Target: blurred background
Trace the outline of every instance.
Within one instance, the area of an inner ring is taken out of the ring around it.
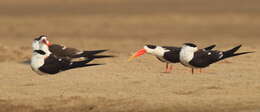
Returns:
[[[173,45],[178,46],[185,42],[193,42],[201,46],[212,44],[218,44],[220,48],[226,48],[233,45],[242,44],[248,45],[253,51],[259,43],[260,30],[260,13],[259,0],[172,0],[36,0],[0,0],[0,9],[0,45],[2,49],[16,47],[28,52],[25,56],[29,56],[32,39],[40,35],[45,34],[49,36],[49,40],[53,42],[67,45],[89,49],[104,48],[114,49],[115,52],[129,52],[143,46],[144,44]],[[128,50],[122,50],[123,47]]]

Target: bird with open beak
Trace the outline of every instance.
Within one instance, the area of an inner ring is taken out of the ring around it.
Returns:
[[[139,50],[131,56],[128,60],[129,61],[130,61],[135,58],[147,53],[153,55],[162,62],[166,63],[166,67],[165,68],[164,73],[168,73],[172,71],[172,65],[169,66],[170,63],[179,63],[180,61],[180,55],[181,47],[169,46],[165,46],[149,45],[145,45],[144,48]],[[208,50],[212,49],[217,45],[212,45],[203,49]]]

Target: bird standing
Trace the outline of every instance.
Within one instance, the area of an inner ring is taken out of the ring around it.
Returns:
[[[168,72],[172,71],[172,65],[169,66],[170,63],[178,63],[180,62],[180,58],[179,54],[181,50],[181,47],[169,46],[165,46],[149,45],[145,45],[144,48],[139,50],[132,56],[127,60],[131,61],[133,59],[146,53],[154,55],[156,58],[162,62],[166,63],[165,70],[164,72],[166,73],[170,73]],[[209,50],[213,49],[216,45],[212,45],[210,46],[209,46],[201,50]]]
[[[181,49],[180,54],[180,62],[185,66],[192,68],[192,74],[194,73],[194,69],[197,68],[204,68],[209,66],[209,65],[217,62],[224,59],[229,58],[236,56],[243,55],[243,54],[254,53],[252,52],[246,52],[236,53],[236,51],[243,45],[239,45],[231,49],[226,51],[210,50],[199,50],[195,44],[191,43],[184,43]]]

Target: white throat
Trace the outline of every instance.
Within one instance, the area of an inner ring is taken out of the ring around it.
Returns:
[[[40,41],[34,40],[32,44],[32,50],[36,50],[40,49],[39,42]]]

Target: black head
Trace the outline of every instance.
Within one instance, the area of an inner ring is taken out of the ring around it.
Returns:
[[[42,35],[34,39],[35,40],[39,41],[40,39],[41,41],[42,37],[47,37],[47,35]]]
[[[154,45],[146,45],[147,47],[151,49],[155,49],[157,47]]]
[[[37,54],[45,55],[47,53],[42,50],[34,50],[34,52],[39,53]]]
[[[195,44],[191,43],[184,43],[184,45],[192,47],[197,47]]]

